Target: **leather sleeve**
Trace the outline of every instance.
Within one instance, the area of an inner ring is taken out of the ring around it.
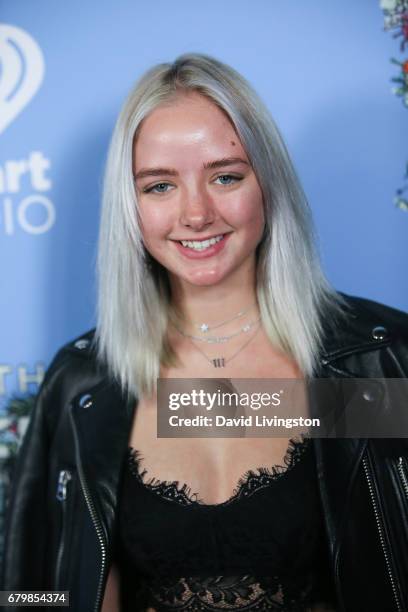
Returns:
[[[11,590],[15,589],[32,590],[46,588],[45,581],[47,533],[47,507],[46,500],[48,465],[48,454],[50,439],[50,431],[47,413],[60,402],[60,393],[59,382],[68,355],[62,348],[57,354],[48,369],[39,391],[13,472],[10,495],[6,512],[5,533],[5,541],[1,581],[1,590]],[[53,410],[56,416],[59,410]]]

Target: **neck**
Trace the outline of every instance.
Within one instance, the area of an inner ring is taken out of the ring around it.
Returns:
[[[257,311],[257,302],[255,276],[254,274],[244,278],[230,278],[217,285],[205,286],[191,285],[176,278],[171,280],[173,306],[187,327],[200,323],[216,324],[229,316],[233,317],[240,311],[249,309]]]

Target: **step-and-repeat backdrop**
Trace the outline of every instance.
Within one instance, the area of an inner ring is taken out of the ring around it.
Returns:
[[[241,71],[262,95],[282,131],[312,207],[320,239],[320,249],[328,277],[339,290],[375,299],[408,310],[407,246],[408,242],[408,215],[393,205],[394,189],[400,184],[405,162],[408,112],[392,92],[391,78],[398,68],[389,61],[400,52],[398,43],[383,28],[384,16],[378,2],[328,2],[321,0],[282,2],[275,0],[209,0],[200,3],[187,0],[142,2],[132,0],[72,2],[1,0],[0,5],[0,250],[1,272],[0,315],[0,450],[4,480],[8,461],[25,426],[29,406],[21,400],[36,391],[51,357],[60,345],[94,326],[95,283],[94,266],[103,167],[111,131],[123,98],[139,75],[154,63],[172,60],[182,52],[197,51],[214,55]]]

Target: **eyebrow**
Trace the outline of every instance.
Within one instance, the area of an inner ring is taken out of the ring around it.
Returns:
[[[178,171],[172,168],[157,167],[155,168],[148,168],[142,169],[134,176],[135,180],[147,177],[154,176],[178,176]],[[242,158],[236,157],[229,157],[204,163],[203,166],[204,169],[213,169],[225,167],[237,164],[244,164],[249,166],[249,162]]]

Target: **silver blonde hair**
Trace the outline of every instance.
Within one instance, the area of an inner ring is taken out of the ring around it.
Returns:
[[[138,220],[138,208],[132,169],[134,141],[142,122],[154,109],[182,93],[194,91],[206,96],[221,108],[232,122],[253,167],[263,193],[266,223],[264,235],[257,251],[257,294],[263,326],[272,344],[292,357],[306,377],[313,376],[322,344],[324,319],[332,320],[346,306],[341,296],[331,287],[323,274],[315,248],[314,231],[308,204],[282,138],[266,107],[244,78],[230,67],[210,57],[199,54],[184,54],[173,63],[157,65],[144,74],[129,95],[118,118],[111,141],[105,174],[97,263],[98,271],[97,325],[94,342],[98,357],[128,394],[150,394],[155,391],[161,363],[169,365],[177,363],[177,358],[165,337],[170,312],[171,298],[166,269],[146,255]]]

